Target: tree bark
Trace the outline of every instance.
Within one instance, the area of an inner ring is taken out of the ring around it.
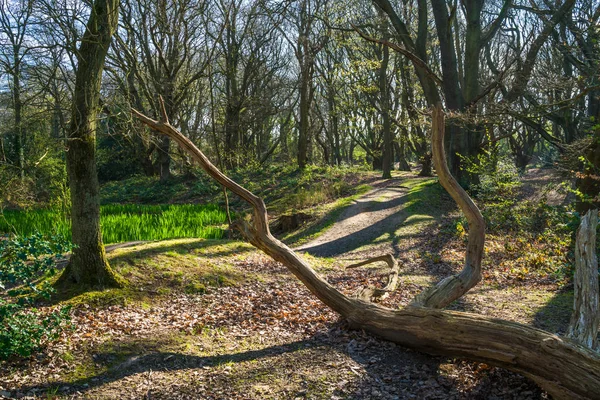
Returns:
[[[460,273],[446,278],[433,287],[423,292],[415,298],[415,305],[437,308],[442,308],[459,298],[474,286],[481,280],[481,264],[483,255],[485,235],[485,223],[479,210],[465,191],[454,178],[448,169],[444,149],[445,117],[439,105],[433,109],[432,122],[432,146],[433,160],[440,183],[459,206],[467,218],[469,229],[467,248],[464,267]]]
[[[379,88],[381,99],[380,103],[381,107],[383,136],[382,157],[382,179],[391,179],[391,173],[393,165],[393,142],[390,117],[389,113],[390,103],[389,86],[387,80],[387,72],[390,58],[388,46],[382,45],[382,58],[379,70]],[[382,32],[383,40],[387,40],[387,25],[382,21]],[[384,21],[385,15],[380,11],[381,20]]]
[[[420,157],[419,161],[421,165],[421,170],[418,175],[418,176],[425,177],[429,177],[433,176],[432,165],[432,157],[431,153],[427,152]]]
[[[352,327],[364,330],[396,343],[430,353],[462,357],[510,369],[533,379],[556,399],[594,399],[600,391],[600,355],[566,338],[561,338],[544,331],[520,324],[462,312],[445,311],[412,305],[402,310],[393,310],[359,299],[346,296],[321,277],[291,249],[270,234],[266,206],[262,200],[220,172],[192,142],[169,124],[167,116],[163,112],[162,121],[156,121],[133,110],[134,114],[145,124],[169,136],[193,157],[211,177],[245,200],[254,209],[252,222],[241,220],[234,224],[252,244],[283,264],[318,298],[348,321]],[[469,220],[470,235],[465,270],[469,267],[474,278],[477,267],[468,263],[477,263],[479,256],[477,245],[484,243],[477,240],[471,241],[471,235],[477,239],[480,235],[484,225],[477,227],[477,212],[466,194],[448,173],[443,154],[443,134],[444,118],[440,108],[435,108],[434,113],[434,126],[439,131],[434,137],[434,161],[442,185],[449,191]],[[449,299],[448,293],[454,295],[465,288],[454,285],[461,277],[455,277],[437,289],[427,299]]]
[[[171,163],[170,148],[171,140],[167,137],[161,137],[158,147],[158,155],[157,159],[156,164],[159,174],[160,182],[164,183],[169,181],[171,178]]]
[[[71,195],[72,240],[74,247],[70,260],[58,283],[71,283],[94,286],[119,286],[119,279],[110,267],[107,261],[102,240],[100,224],[99,186],[96,168],[96,158],[95,145],[101,81],[104,63],[112,35],[117,28],[119,4],[119,0],[98,0],[93,3],[90,15],[78,53],[78,63],[73,100],[71,121],[68,138],[67,165]]]
[[[15,147],[17,154],[17,164],[19,171],[21,181],[24,181],[25,177],[25,154],[24,150],[25,144],[25,132],[22,120],[22,106],[20,80],[20,72],[19,63],[15,63],[15,71],[13,77],[13,91],[14,109]]]
[[[309,118],[310,106],[309,102],[310,96],[309,92],[310,90],[310,65],[308,65],[308,61],[304,61],[301,66],[300,85],[299,121],[298,130],[299,128],[297,160],[299,169],[304,169],[308,162],[309,132]]]
[[[567,334],[568,337],[593,350],[598,348],[598,333],[600,326],[599,292],[598,273],[598,261],[596,253],[596,230],[598,222],[598,210],[589,210],[582,220],[576,236],[575,258],[576,268],[574,279],[574,308]]]

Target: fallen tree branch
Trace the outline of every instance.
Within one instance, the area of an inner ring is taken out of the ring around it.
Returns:
[[[163,111],[162,121],[156,121],[136,111],[131,110],[141,121],[157,131],[169,136],[193,157],[210,176],[249,203],[255,209],[252,223],[241,221],[233,223],[252,244],[287,267],[318,298],[348,321],[351,327],[357,328],[402,345],[432,354],[442,354],[474,360],[509,369],[531,378],[556,399],[594,399],[600,392],[600,355],[572,341],[526,325],[468,313],[436,310],[431,308],[410,306],[400,310],[394,310],[359,299],[346,296],[322,278],[294,251],[272,236],[269,230],[266,208],[262,200],[220,172],[193,143],[170,124]],[[438,118],[437,129],[443,121],[442,109],[435,109],[434,113]],[[443,158],[438,153],[434,158],[438,172],[444,168],[439,163]],[[445,188],[448,184],[447,177],[443,172],[439,178]],[[472,226],[469,219],[470,236],[473,229],[483,229]],[[444,148],[434,146],[434,154]],[[467,255],[467,261],[477,255]]]
[[[390,268],[394,269],[393,268],[394,265],[397,265],[396,261],[392,255],[390,254],[380,255],[382,256],[373,257],[361,262],[349,265],[344,268],[348,269],[357,268],[363,266],[378,262],[386,262]]]
[[[358,297],[366,301],[381,300],[388,296],[390,292],[393,292],[396,288],[398,283],[399,265],[395,258],[390,253],[385,255],[377,256],[364,261],[346,266],[346,269],[356,268],[377,262],[386,262],[390,269],[388,276],[387,284],[382,288],[370,287],[364,288],[359,292]]]

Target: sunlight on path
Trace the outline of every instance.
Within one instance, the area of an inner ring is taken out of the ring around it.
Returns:
[[[305,251],[314,256],[327,257],[335,256],[354,251],[364,246],[388,242],[390,246],[394,246],[397,241],[399,228],[408,225],[420,224],[426,221],[432,221],[432,217],[428,215],[422,216],[415,216],[414,210],[407,210],[416,205],[415,196],[410,195],[415,192],[405,185],[409,182],[405,179],[395,179],[384,182],[382,186],[368,193],[356,201],[344,211],[337,222],[321,236],[314,240],[297,248],[296,250]],[[402,236],[406,237],[406,231]]]

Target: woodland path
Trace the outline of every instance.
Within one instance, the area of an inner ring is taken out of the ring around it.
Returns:
[[[317,238],[294,249],[320,257],[353,258],[352,254],[368,246],[374,256],[387,253],[397,256],[407,249],[407,245],[399,241],[400,231],[411,230],[403,235],[405,240],[411,241],[422,225],[424,214],[417,220],[412,220],[412,229],[407,223],[414,214],[414,210],[407,210],[411,203],[409,188],[404,184],[409,180],[428,180],[432,178],[419,178],[412,176],[375,181],[374,189],[365,194],[344,210],[338,219],[330,228]],[[522,178],[523,185],[520,190],[520,197],[525,200],[539,201],[545,192],[547,204],[554,206],[565,202],[565,194],[556,190],[560,179],[554,170],[549,169],[531,168]],[[456,208],[451,204],[444,204],[442,208],[430,207],[426,213],[430,220],[432,216],[437,219],[446,210]],[[544,187],[552,182],[556,186],[549,190]]]
[[[406,219],[406,215],[402,211],[405,206],[407,189],[402,184],[406,179],[391,179],[377,182],[375,183],[376,188],[368,192],[343,211],[337,222],[320,236],[296,249],[320,257],[327,257],[338,256],[355,250],[361,245],[370,243],[383,235],[392,231]]]
[[[413,247],[414,243],[418,238],[421,229],[439,217],[438,213],[431,210],[425,215],[414,212],[414,201],[411,197],[409,183],[431,182],[432,178],[418,178],[413,176],[409,178],[403,177],[377,181],[373,184],[374,189],[362,196],[344,210],[336,222],[320,236],[313,240],[294,249],[319,257],[335,257],[339,259],[354,259],[363,257],[363,253],[367,252],[372,256],[391,253],[396,256]],[[442,211],[439,207],[435,211]],[[441,199],[437,198],[435,204]]]

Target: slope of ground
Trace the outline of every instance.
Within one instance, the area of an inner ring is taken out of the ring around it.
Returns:
[[[274,399],[538,399],[547,397],[533,383],[518,375],[481,364],[419,354],[349,329],[281,266],[242,242],[184,239],[115,248],[109,255],[112,265],[132,283],[129,288],[77,295],[65,301],[73,305],[74,330],[66,333],[57,344],[30,360],[5,362],[0,365],[0,396],[42,398]],[[317,270],[344,292],[351,293],[368,284],[379,284],[386,271],[376,265],[358,269],[344,270],[345,265],[379,254],[393,252],[403,264],[399,290],[384,303],[394,308],[406,303],[426,285],[462,267],[464,243],[453,227],[456,208],[434,180],[402,176],[387,182],[374,182],[374,190],[340,212],[338,223],[316,239],[299,247]],[[492,276],[453,306],[457,308],[530,324],[556,331],[568,320],[570,306],[568,294],[556,296],[556,285],[500,285]],[[492,240],[486,247],[487,269],[492,270],[499,257],[511,257],[497,248],[502,245]]]

